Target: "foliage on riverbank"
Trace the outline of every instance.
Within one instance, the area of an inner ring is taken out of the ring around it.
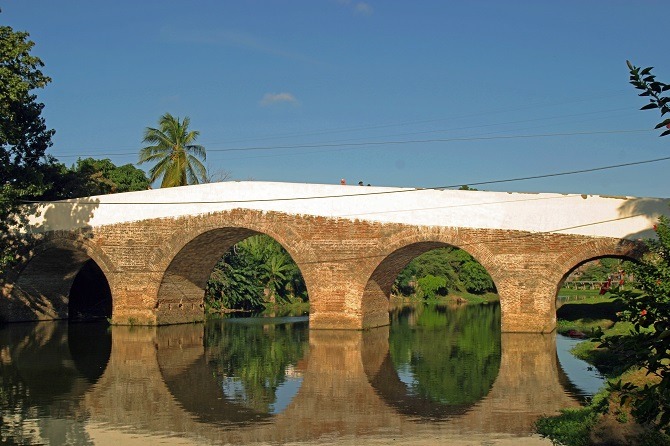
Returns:
[[[427,300],[431,300],[449,295],[462,295],[466,299],[472,297],[496,292],[495,284],[484,267],[465,251],[454,247],[445,247],[429,251],[413,259],[395,280],[392,290],[392,294],[405,297],[415,296]]]
[[[659,382],[648,375],[645,369],[631,366],[622,361],[622,352],[616,349],[607,348],[603,343],[604,339],[628,336],[635,331],[634,323],[620,319],[625,304],[620,298],[606,297],[593,297],[561,306],[557,312],[558,320],[558,331],[565,333],[569,331],[586,334],[591,338],[580,343],[570,352],[574,355],[592,364],[608,378],[609,385],[593,398],[588,406],[578,409],[566,409],[559,416],[541,418],[537,424],[537,431],[542,435],[550,438],[554,444],[571,445],[670,445],[670,437],[648,424],[635,423],[630,399],[621,404],[622,393],[617,389],[623,387],[644,388]],[[600,338],[593,337],[600,331]]]
[[[296,300],[305,301],[307,297],[306,285],[298,267],[287,252],[277,241],[266,235],[256,235],[237,243],[216,265],[206,286],[205,304],[209,311],[237,310],[260,311],[268,304],[278,302],[289,303]]]

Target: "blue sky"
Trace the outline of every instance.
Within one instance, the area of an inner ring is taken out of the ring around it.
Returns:
[[[69,166],[80,157],[110,158],[115,164],[136,163],[145,126],[155,126],[162,113],[191,117],[191,127],[201,132],[199,142],[208,149],[207,165],[215,177],[226,170],[232,179],[324,183],[359,182],[388,186],[434,187],[562,172],[670,156],[670,137],[660,138],[653,127],[661,119],[657,111],[638,111],[645,102],[628,83],[627,59],[640,66],[654,66],[658,79],[670,83],[670,64],[662,46],[668,38],[654,20],[665,9],[662,1],[396,1],[392,0],[190,1],[152,0],[81,1],[11,0],[0,3],[2,23],[29,32],[52,83],[38,94],[48,126],[57,130],[51,153]],[[488,190],[578,193],[669,197],[669,161],[594,173],[480,186]]]

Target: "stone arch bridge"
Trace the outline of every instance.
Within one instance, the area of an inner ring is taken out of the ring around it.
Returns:
[[[668,200],[649,198],[438,190],[258,182],[228,182],[91,197],[46,203],[24,209],[26,249],[21,264],[3,278],[0,320],[13,321],[67,318],[72,290],[77,287],[80,270],[95,262],[94,287],[109,287],[112,323],[155,325],[202,321],[204,286],[216,262],[236,243],[253,234],[266,233],[284,246],[303,273],[310,300],[310,328],[364,329],[389,324],[388,301],[394,278],[413,258],[431,249],[449,245],[464,249],[485,267],[495,282],[501,299],[502,329],[506,332],[549,332],[555,329],[555,302],[558,289],[570,270],[587,261],[606,256],[637,258],[644,248],[639,239],[653,235],[653,226],[659,215],[668,214]]]

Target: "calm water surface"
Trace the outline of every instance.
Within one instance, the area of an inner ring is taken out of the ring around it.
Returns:
[[[565,372],[558,360],[555,335],[501,334],[499,305],[453,307],[424,306],[393,309],[391,326],[363,332],[308,330],[308,317],[226,319],[212,320],[203,325],[156,327],[111,327],[90,323],[71,324],[51,322],[0,326],[0,442],[11,444],[282,444],[286,443],[327,444],[445,443],[454,444],[547,444],[532,434],[534,420],[561,408],[578,406],[581,399],[598,389],[583,384],[580,370]]]

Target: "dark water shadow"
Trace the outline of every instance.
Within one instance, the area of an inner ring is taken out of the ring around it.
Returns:
[[[78,406],[82,398],[104,373],[111,353],[111,335],[105,324],[88,324],[75,328],[66,322],[47,322],[10,324],[0,327],[0,346],[3,358],[0,364],[3,380],[3,388],[13,394],[15,407],[27,411],[31,408],[50,416],[63,417],[78,415]]]

